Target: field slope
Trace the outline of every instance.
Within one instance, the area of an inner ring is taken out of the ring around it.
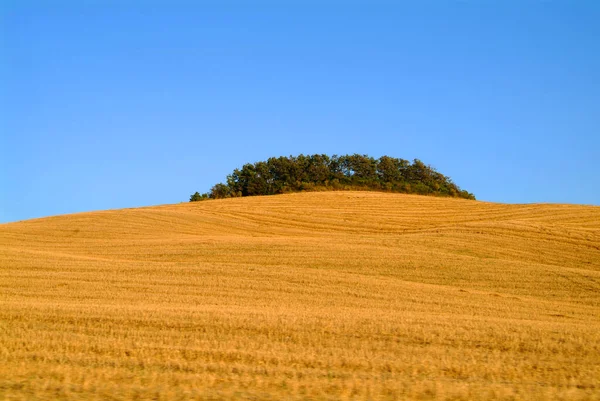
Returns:
[[[144,399],[167,400],[245,399],[300,400],[489,399],[600,399],[600,207],[568,205],[507,205],[454,199],[365,192],[326,192],[243,198],[67,215],[0,225],[0,400],[65,399]]]

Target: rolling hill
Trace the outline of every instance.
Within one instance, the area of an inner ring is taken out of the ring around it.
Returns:
[[[152,399],[156,400],[257,399],[277,400],[516,399],[600,399],[600,207],[556,204],[510,205],[456,199],[370,192],[322,192],[239,198],[58,216],[0,225],[0,398],[11,400],[62,399]]]

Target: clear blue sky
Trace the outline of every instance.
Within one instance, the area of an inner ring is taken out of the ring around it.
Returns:
[[[37,2],[4,0],[0,6],[0,222],[81,211],[183,202],[195,191],[206,192],[235,168],[273,156],[317,153],[387,155],[408,159],[418,158],[432,165],[481,200],[512,203],[549,202],[600,204],[600,1],[517,1],[297,2],[278,5],[274,2],[197,2],[73,1]]]

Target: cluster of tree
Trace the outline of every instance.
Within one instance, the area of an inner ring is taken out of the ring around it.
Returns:
[[[215,184],[208,193],[201,194],[197,192],[190,197],[190,201],[248,196],[277,194],[301,191],[363,189],[403,193],[424,194],[475,199],[473,194],[461,189],[448,177],[438,172],[433,168],[416,159],[411,163],[407,160],[384,156],[378,159],[359,154],[339,156],[331,156],[315,154],[273,158],[252,164],[246,164],[240,169],[235,169],[227,178],[226,183]]]

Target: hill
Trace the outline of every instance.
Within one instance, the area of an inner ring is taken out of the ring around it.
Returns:
[[[322,192],[241,198],[67,215],[0,225],[0,399],[20,400],[53,399],[288,399],[292,400],[495,399],[598,399],[600,395],[600,207],[571,205],[507,205],[457,199],[370,192]]]

